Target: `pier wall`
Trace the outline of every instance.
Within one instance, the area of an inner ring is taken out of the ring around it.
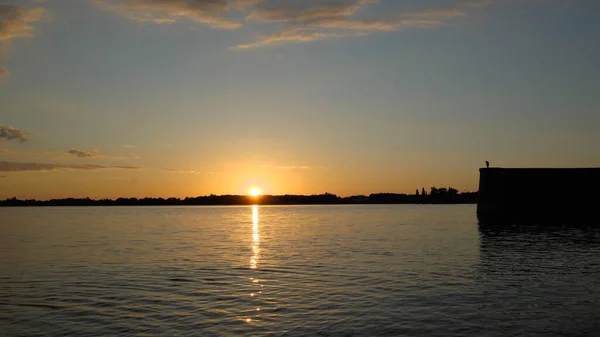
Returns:
[[[480,220],[501,218],[522,219],[539,219],[563,221],[568,220],[584,220],[588,218],[598,219],[600,215],[600,168],[480,168],[479,195],[477,214]]]

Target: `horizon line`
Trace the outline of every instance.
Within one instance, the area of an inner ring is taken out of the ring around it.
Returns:
[[[472,195],[480,191],[460,191],[452,187],[446,188],[444,187],[440,188],[432,187],[423,194],[421,189],[418,190],[422,193],[410,193],[387,192],[375,192],[367,194],[355,194],[343,196],[328,192],[308,194],[262,194],[258,196],[254,196],[247,194],[213,194],[192,196],[180,197],[154,197],[150,196],[142,197],[125,197],[123,196],[110,198],[106,197],[65,197],[41,199],[33,198],[20,198],[15,196],[0,199],[0,202],[15,201],[33,201],[38,202],[61,201],[71,200],[108,201],[129,200],[165,200],[163,201],[173,200],[184,201],[188,199],[226,198],[244,198],[252,200],[258,200],[268,198],[297,197],[313,198],[320,197],[334,197],[337,199],[364,198],[368,198],[372,196],[390,196],[415,197],[432,196],[432,189],[439,191],[443,194],[449,193],[455,195]]]

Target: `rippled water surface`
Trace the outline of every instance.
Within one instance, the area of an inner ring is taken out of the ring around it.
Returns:
[[[594,336],[600,332],[600,231],[588,228],[529,226],[478,226],[473,205],[431,206],[402,205],[364,206],[219,207],[0,208],[0,336],[110,336],[114,335],[215,336]]]

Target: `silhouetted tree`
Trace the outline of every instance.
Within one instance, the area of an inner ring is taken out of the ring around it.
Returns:
[[[417,188],[414,195],[391,193],[375,193],[368,196],[360,195],[342,198],[334,194],[328,193],[317,195],[265,195],[258,198],[253,198],[243,195],[216,195],[212,194],[207,196],[188,197],[181,199],[172,197],[167,199],[159,198],[132,198],[102,199],[96,200],[88,198],[77,198],[54,199],[42,201],[38,200],[20,200],[14,197],[0,201],[0,206],[131,206],[142,205],[146,206],[165,205],[249,205],[253,204],[272,205],[301,204],[401,204],[428,203],[432,204],[441,203],[477,203],[478,192],[467,192],[459,193],[455,188],[441,188],[431,187],[431,194],[427,194],[423,187],[420,196]]]

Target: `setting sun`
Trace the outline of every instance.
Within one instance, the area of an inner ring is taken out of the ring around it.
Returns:
[[[255,197],[257,197],[261,195],[262,193],[261,189],[257,187],[253,187],[249,189],[248,194],[249,195]]]

